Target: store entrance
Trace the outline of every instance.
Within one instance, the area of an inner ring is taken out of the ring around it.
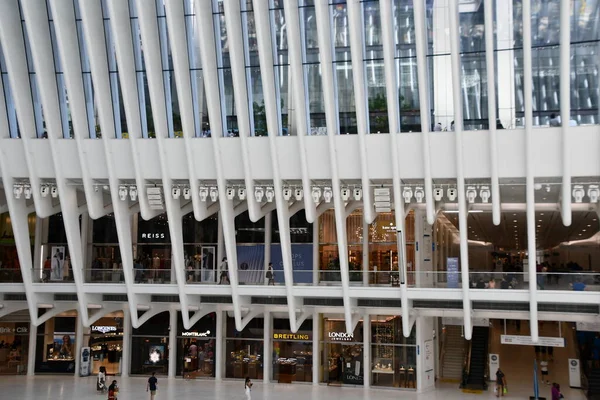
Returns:
[[[400,282],[398,270],[398,255],[396,243],[379,243],[370,246],[371,250],[370,255],[371,273],[370,284],[379,285],[386,285],[399,286]]]
[[[340,385],[344,384],[351,385],[364,385],[363,350],[363,343],[326,343],[325,344],[324,358],[325,356],[324,365],[328,367],[324,369],[324,380],[330,385]]]

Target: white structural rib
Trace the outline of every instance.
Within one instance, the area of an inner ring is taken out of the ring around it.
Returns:
[[[298,129],[297,133],[302,176],[302,183],[304,194],[305,211],[307,222],[314,223],[316,216],[316,206],[310,195],[311,191],[311,183],[308,171],[308,156],[305,142],[307,140],[306,136],[309,130],[309,112],[305,86],[305,77],[303,72],[302,59],[301,30],[300,32],[299,17],[298,0],[290,0],[284,2],[284,12],[287,29],[288,50],[289,62],[289,74],[291,90],[293,94],[293,100]]]
[[[400,156],[398,148],[398,136],[400,132],[400,123],[399,94],[395,60],[394,59],[395,50],[394,29],[394,15],[391,1],[381,0],[380,6],[384,61],[389,125],[390,129],[392,170],[393,194],[395,222],[397,233],[397,241],[399,260],[399,266],[402,277],[400,281],[400,292],[402,308],[402,317],[403,333],[406,338],[410,336],[410,328],[409,314],[412,302],[408,299],[405,273],[406,269],[406,260],[403,256],[405,247],[405,221],[406,215],[404,201],[402,194],[402,182],[400,176]],[[428,186],[431,188],[431,178]],[[421,109],[428,109],[421,106]]]
[[[32,194],[37,215],[43,218],[47,217],[57,212],[52,205],[52,198],[42,198],[40,192],[40,178],[36,171],[33,155],[31,140],[36,140],[36,129],[33,105],[33,97],[30,82],[29,68],[27,62],[23,30],[21,23],[21,17],[17,0],[0,1],[0,40],[2,47],[12,91],[24,152],[25,161],[27,165],[29,181],[32,188]]]
[[[492,215],[494,225],[499,225],[501,221],[500,198],[500,192],[498,172],[498,155],[497,136],[496,121],[497,117],[496,100],[495,71],[495,62],[494,43],[493,16],[494,12],[492,0],[484,0],[485,39],[486,70],[488,75],[487,79],[488,105],[488,117],[490,140],[490,155]]]
[[[134,281],[133,270],[133,247],[131,235],[131,217],[128,200],[121,201],[118,194],[119,186],[112,149],[112,142],[115,137],[115,128],[108,70],[108,60],[107,56],[101,0],[87,0],[79,4],[82,18],[84,35],[89,55],[90,66],[94,87],[95,104],[98,110],[98,117],[102,130],[102,138],[107,168],[109,186],[121,256],[128,299],[129,310],[131,314],[132,326],[137,329],[143,322],[138,316],[137,301],[138,295],[132,290]],[[141,195],[146,195],[142,191]]]
[[[192,195],[191,199],[195,220],[202,221],[216,212],[216,207],[208,207],[206,202],[201,202],[198,193],[199,187],[192,144],[192,139],[195,135],[194,114],[194,106],[192,98],[188,48],[185,27],[184,7],[182,2],[178,0],[166,0],[165,5],[166,15],[169,32],[169,42],[173,61],[173,65],[183,129],[183,137],[185,144],[190,187]],[[209,141],[203,140],[203,145],[210,145]],[[199,108],[203,102],[199,101]]]
[[[207,105],[209,117],[211,124],[211,137],[215,160],[215,168],[217,177],[219,197],[219,224],[223,230],[223,237],[228,261],[234,317],[237,331],[242,329],[241,301],[238,290],[237,259],[237,247],[235,235],[235,216],[233,206],[233,201],[226,199],[226,182],[223,171],[223,157],[221,153],[220,140],[231,140],[223,137],[223,132],[222,101],[219,97],[219,83],[217,67],[216,40],[215,35],[211,0],[195,0],[197,21],[199,27],[197,40],[199,41],[201,56],[202,70],[206,93],[214,94],[207,97]],[[253,196],[253,193],[248,193],[247,196]]]
[[[570,85],[571,81],[570,60],[570,26],[571,2],[564,0],[560,2],[560,103],[562,130],[562,150],[563,168],[562,191],[562,204],[561,213],[563,224],[570,227],[572,220],[571,197],[571,155],[569,135],[570,119],[571,121],[570,110],[571,106],[570,101]]]
[[[107,2],[110,21],[110,25],[118,66],[120,87],[127,125],[136,185],[138,189],[138,202],[142,218],[148,220],[158,215],[162,211],[150,209],[147,196],[145,196],[145,187],[144,170],[141,165],[140,158],[139,142],[142,138],[142,127],[134,51],[129,6],[127,1],[117,0],[110,0]]]
[[[73,1],[69,0],[49,0],[49,4],[52,11],[57,42],[63,70],[63,74],[68,94],[70,114],[73,124],[76,145],[81,168],[82,179],[86,200],[88,213],[93,220],[104,216],[107,212],[104,208],[103,200],[101,192],[96,193],[93,189],[93,181],[90,176],[90,171],[94,166],[88,162],[83,145],[84,138],[89,138],[89,129],[87,116],[78,39]]]
[[[453,100],[455,105],[454,110],[456,155],[457,186],[458,196],[459,220],[460,252],[464,318],[464,336],[466,340],[470,340],[472,333],[472,326],[471,305],[469,287],[469,268],[467,212],[463,159],[463,119],[461,78],[460,44],[458,26],[459,16],[457,0],[449,0],[450,32],[451,55]]]
[[[283,197],[280,170],[280,163],[276,140],[280,130],[275,83],[274,62],[269,11],[267,2],[263,0],[253,0],[254,14],[261,71],[262,82],[268,130],[269,144],[273,174],[273,183],[279,230],[287,299],[290,324],[290,329],[295,333],[299,328],[296,317],[296,299],[293,292],[293,286],[294,282],[291,243],[290,224],[289,220],[291,216],[288,202]],[[270,230],[270,225],[266,223],[266,230]]]
[[[242,29],[240,1],[224,1],[223,3],[231,68],[233,88],[235,94],[234,98],[242,152],[241,157],[244,168],[244,177],[247,193],[246,200],[248,204],[248,213],[251,221],[256,222],[265,215],[261,212],[260,205],[256,200],[254,196],[254,181],[252,170],[251,158],[248,146],[249,136],[253,134],[251,131],[250,114],[250,110],[252,106],[249,102],[248,89],[246,75],[244,40]]]
[[[141,37],[144,48],[144,60],[147,73],[150,98],[152,106],[154,123],[156,135],[162,181],[172,249],[172,256],[179,293],[183,323],[189,326],[189,300],[185,288],[186,278],[185,280],[183,237],[181,200],[173,198],[171,194],[173,183],[169,175],[169,169],[166,150],[166,141],[179,139],[167,139],[168,133],[167,110],[163,72],[169,66],[163,66],[161,58],[161,48],[159,36],[156,7],[149,7],[145,0],[136,0],[137,10],[139,20]]]
[[[366,136],[369,131],[368,123],[368,96],[366,88],[364,60],[364,41],[363,35],[364,25],[362,19],[362,2],[359,0],[347,0],[347,7],[350,35],[350,46],[352,62],[352,72],[353,80],[358,137],[359,141],[359,155],[361,166],[361,174],[363,190],[363,216],[367,223],[372,223],[376,216],[373,208],[372,195],[368,170],[368,161]]]
[[[334,207],[336,222],[336,231],[338,243],[338,255],[339,255],[346,326],[347,332],[353,332],[354,328],[352,324],[352,313],[353,303],[349,295],[349,261],[348,257],[346,224],[347,218],[345,205],[341,198],[341,185],[339,175],[338,159],[336,141],[339,132],[338,119],[334,87],[334,71],[332,41],[329,20],[328,0],[320,0],[315,3],[315,13],[319,47],[319,54],[321,62],[321,71],[329,147],[329,151]],[[362,191],[370,191],[368,187]]]
[[[45,121],[48,132],[48,137],[55,173],[56,184],[59,194],[65,232],[69,248],[69,254],[72,265],[72,270],[78,298],[80,316],[84,326],[89,326],[88,315],[88,298],[83,289],[83,273],[84,265],[78,207],[76,186],[68,185],[63,173],[61,163],[61,158],[57,149],[57,141],[63,137],[63,130],[57,85],[53,51],[46,2],[41,0],[21,0],[24,17],[28,28],[29,39],[38,82],[39,93],[45,114]],[[88,185],[91,193],[91,186]]]
[[[532,44],[531,33],[531,0],[523,0],[522,8],[523,16],[523,64],[524,78],[525,146],[526,182],[526,208],[527,236],[529,263],[528,267],[529,277],[530,307],[530,330],[533,343],[538,341],[539,334],[538,327],[537,292],[536,257],[535,216],[534,166],[533,163],[533,154],[535,150],[533,141],[532,74],[532,52],[531,48]]]

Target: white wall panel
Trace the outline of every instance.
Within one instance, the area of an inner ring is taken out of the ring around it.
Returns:
[[[11,139],[2,139],[0,142],[0,147],[2,147],[6,161],[5,166],[6,171],[2,172],[9,173],[11,176],[19,178],[28,176],[28,171],[27,164],[23,162],[25,150],[23,145],[23,141]],[[39,165],[44,165],[41,161]]]
[[[214,167],[215,161],[213,143],[211,139],[193,139],[189,142],[192,148],[192,156],[191,161],[195,170],[199,180],[216,180],[216,171]]]
[[[58,139],[54,145],[55,147],[55,151],[58,156],[58,161],[64,177],[68,179],[82,179],[83,177],[78,149],[78,145],[74,140],[68,139]],[[85,161],[84,166],[89,171],[93,165],[88,164],[88,159],[84,157]]]

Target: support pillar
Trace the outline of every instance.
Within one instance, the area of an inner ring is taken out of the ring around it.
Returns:
[[[423,243],[423,233],[424,215],[423,211],[415,210],[414,217],[414,224],[415,246],[415,263],[414,267],[415,275],[415,287],[422,288],[424,283],[424,278],[422,273]]]
[[[363,368],[364,384],[364,388],[369,388],[371,383],[371,323],[370,316],[367,312],[363,317]]]
[[[272,333],[271,335],[272,327],[272,314],[268,311],[264,311],[264,324],[263,337],[264,341],[263,348],[263,379],[265,384],[269,384],[272,376]]]
[[[76,319],[76,328],[75,347],[73,350],[73,355],[75,359],[75,376],[80,376],[80,371],[81,351],[83,343],[83,337],[84,329],[87,329],[83,325],[83,321],[81,316],[78,311],[78,315]]]
[[[177,357],[177,315],[178,311],[174,309],[171,309],[170,312],[169,340],[169,344],[168,346],[169,350],[168,367],[168,377],[171,378],[175,377],[176,373]]]
[[[130,371],[131,349],[131,343],[132,327],[130,314],[126,304],[124,304],[123,313],[123,333],[122,356],[120,366],[121,377],[125,377],[129,376]]]
[[[221,260],[225,257],[224,240],[223,225],[223,221],[220,210],[218,214],[217,250],[216,271],[216,282],[219,282]]]
[[[320,358],[321,350],[319,347],[320,345],[320,335],[322,331],[322,322],[320,314],[318,312],[314,311],[312,316],[313,320],[312,338],[313,338],[312,342],[313,346],[312,355],[312,363],[313,367],[312,372],[312,382],[313,386],[319,385],[320,375],[320,371],[323,365]]]
[[[215,381],[222,381],[224,377],[224,344],[224,339],[226,316],[225,312],[219,309],[215,314],[216,316],[216,334],[215,357],[214,356],[215,364]]]
[[[32,271],[33,275],[33,282],[39,282],[41,274],[40,270],[43,268],[42,240],[43,226],[43,219],[36,215],[36,220],[34,242],[34,254],[33,265],[34,271]]]
[[[34,376],[35,363],[37,342],[36,343],[37,337],[37,327],[30,322],[29,329],[29,342],[28,346],[27,369],[27,376]]]
[[[264,284],[268,284],[268,281],[266,277],[266,271],[271,260],[271,254],[272,232],[272,212],[266,213],[264,218],[265,224],[264,255],[264,259],[263,278]]]
[[[364,218],[362,219],[363,227],[362,250],[362,268],[363,282],[363,286],[369,286],[369,222],[368,224]],[[375,272],[375,282],[377,277]]]
[[[435,365],[437,361],[435,357],[435,347],[433,335],[434,327],[434,317],[417,317],[416,323],[417,357],[417,364],[415,369],[416,377],[416,383],[417,393],[421,393],[431,391],[435,389]]]
[[[82,269],[83,282],[89,282],[89,278],[87,272],[90,271],[91,267],[90,263],[88,261],[88,236],[90,232],[90,227],[92,224],[88,212],[83,212],[81,216],[81,233],[82,255],[82,263],[81,267]],[[71,272],[70,276],[74,276]]]
[[[137,252],[138,250],[137,246],[138,238],[138,229],[139,229],[138,225],[139,213],[135,213],[131,215],[131,238],[133,253],[133,257],[135,260],[138,256]]]
[[[317,216],[313,224],[313,285],[318,285],[319,281],[319,268],[320,270],[319,261],[319,220],[320,216]]]

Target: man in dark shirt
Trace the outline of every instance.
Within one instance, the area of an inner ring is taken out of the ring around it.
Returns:
[[[156,394],[157,386],[158,379],[155,377],[155,373],[153,372],[151,377],[148,379],[147,388],[147,392],[150,391],[150,400],[154,400]]]
[[[506,386],[506,379],[504,374],[499,367],[496,373],[496,384],[497,386],[496,397],[503,396],[504,394],[504,390]]]

